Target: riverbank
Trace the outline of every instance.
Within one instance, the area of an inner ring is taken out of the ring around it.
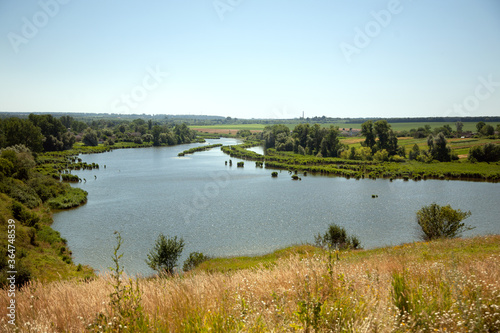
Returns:
[[[365,178],[376,179],[380,178],[389,179],[420,180],[432,179],[449,180],[481,181],[496,182],[500,181],[500,162],[490,163],[485,162],[475,163],[463,160],[451,162],[429,162],[431,163],[403,160],[396,162],[386,162],[355,160],[336,158],[326,158],[280,151],[273,149],[267,149],[265,155],[258,154],[245,148],[257,145],[256,142],[221,148],[225,153],[233,157],[265,162],[265,168],[288,170],[294,172],[309,172],[315,174],[341,176],[347,178],[361,179]]]
[[[302,245],[271,260],[256,256],[254,265],[243,269],[205,269],[201,266],[189,274],[167,278],[140,278],[134,282],[135,294],[139,296],[136,310],[123,317],[112,317],[113,306],[110,300],[114,281],[109,277],[98,277],[87,282],[63,281],[48,283],[36,282],[19,291],[16,296],[16,324],[23,331],[72,331],[99,330],[95,323],[102,323],[100,330],[118,330],[139,332],[166,331],[186,332],[199,331],[347,331],[405,332],[410,331],[491,332],[499,330],[500,275],[500,235],[413,243],[375,249],[331,253]],[[6,332],[14,332],[14,328],[6,323],[7,293],[1,293],[0,298],[1,327]]]

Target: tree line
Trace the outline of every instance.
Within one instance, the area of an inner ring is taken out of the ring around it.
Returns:
[[[84,122],[67,115],[57,118],[49,114],[45,115],[30,114],[27,118],[11,117],[0,120],[0,149],[20,144],[25,146],[35,153],[46,151],[61,151],[71,149],[74,143],[80,141],[89,146],[97,146],[100,142],[109,145],[113,145],[117,142],[151,143],[156,146],[165,145],[172,145],[193,142],[196,136],[196,132],[189,129],[186,124],[161,123],[153,120],[146,121],[142,119],[126,120],[95,120]]]

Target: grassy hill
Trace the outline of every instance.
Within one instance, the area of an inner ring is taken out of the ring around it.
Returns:
[[[314,247],[304,245],[281,250],[263,257],[214,259],[185,275],[166,278],[141,278],[133,282],[134,289],[123,289],[128,285],[123,278],[119,289],[113,276],[102,276],[86,282],[62,281],[47,283],[36,282],[17,292],[17,323],[21,331],[68,332],[94,331],[167,332],[262,332],[266,331],[287,332],[295,331],[308,332],[499,332],[500,325],[500,236],[481,237],[414,243],[376,249],[329,253]],[[0,293],[0,318],[6,318],[7,292]],[[0,329],[7,332],[15,331],[3,320]]]

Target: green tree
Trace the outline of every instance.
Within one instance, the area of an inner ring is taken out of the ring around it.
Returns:
[[[386,120],[379,120],[374,123],[374,129],[376,134],[378,138],[378,144],[377,142],[378,149],[387,149],[387,151],[389,147],[390,127],[390,126]]]
[[[82,140],[85,145],[90,146],[97,146],[98,144],[98,138],[97,133],[96,131],[89,128],[85,131],[85,133]]]
[[[422,233],[421,238],[425,241],[442,238],[454,238],[459,236],[464,232],[475,228],[464,224],[462,221],[471,215],[471,211],[463,212],[460,209],[456,210],[449,205],[445,206],[440,206],[434,202],[431,205],[422,207],[416,214],[417,218],[417,222],[421,228]]]
[[[429,135],[427,142],[429,148],[429,152],[433,159],[443,162],[448,162],[452,160],[451,149],[447,145],[447,141],[443,133],[441,131],[437,136]]]
[[[494,130],[493,126],[489,125],[486,125],[481,128],[480,133],[485,136],[489,136],[494,135]]]
[[[44,137],[39,127],[36,126],[29,120],[12,117],[4,120],[0,120],[0,148],[3,148],[21,144],[27,147],[34,152],[41,152],[43,149],[43,143]]]
[[[375,138],[376,137],[373,126],[373,122],[371,120],[364,122],[362,125],[361,134],[366,137],[364,143],[366,147],[372,148],[375,144],[376,143]]]
[[[476,127],[478,134],[485,125],[486,125],[485,122],[481,121],[477,123],[476,126]]]
[[[183,238],[177,239],[177,236],[171,237],[165,236],[162,234],[160,234],[157,239],[154,247],[150,251],[147,257],[146,263],[154,270],[158,271],[160,273],[173,274],[175,268],[177,264],[177,261],[181,254],[183,250],[185,244]]]
[[[461,121],[457,121],[455,124],[456,128],[456,132],[459,134],[461,134],[463,129],[463,125],[464,126],[462,122]]]

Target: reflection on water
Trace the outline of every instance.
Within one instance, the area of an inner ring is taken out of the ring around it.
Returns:
[[[418,240],[415,213],[420,208],[433,202],[471,211],[472,215],[466,222],[478,227],[465,235],[500,233],[500,194],[500,184],[435,180],[419,181],[359,180],[308,175],[300,181],[292,181],[286,171],[279,171],[279,178],[271,178],[272,169],[256,168],[254,162],[246,161],[244,168],[237,168],[235,157],[231,168],[224,163],[231,158],[217,148],[179,158],[176,153],[200,144],[170,147],[115,150],[109,153],[81,156],[84,161],[99,163],[108,167],[90,171],[79,171],[77,175],[89,181],[76,185],[89,192],[88,203],[80,208],[55,214],[53,227],[67,239],[76,263],[87,264],[99,270],[105,270],[112,264],[111,255],[115,243],[113,231],[120,231],[124,240],[124,262],[127,273],[151,273],[144,260],[159,233],[183,237],[186,244],[180,263],[193,251],[219,256],[248,255],[265,253],[284,246],[314,241],[314,235],[324,232],[329,224],[334,222],[345,227],[348,232],[358,236],[365,248],[393,245]],[[234,139],[220,139],[208,143],[236,144]],[[378,198],[372,198],[372,194],[377,194]]]

